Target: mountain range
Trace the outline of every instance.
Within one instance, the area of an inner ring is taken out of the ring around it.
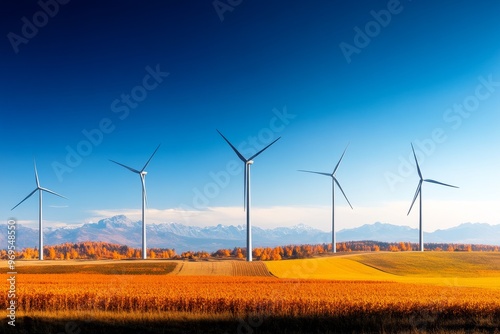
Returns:
[[[220,225],[205,227],[189,226],[177,223],[163,223],[147,225],[147,246],[157,248],[174,248],[178,253],[189,250],[203,250],[211,252],[223,248],[246,247],[246,226],[230,226]],[[121,244],[137,248],[141,247],[141,221],[132,221],[125,216],[121,215],[100,220],[96,223],[87,223],[77,227],[44,228],[44,245],[53,245],[67,242],[98,241]],[[252,228],[253,243],[254,247],[294,244],[312,244],[327,243],[331,241],[331,232],[325,232],[302,224],[291,227],[282,227],[270,229],[264,229],[257,227]],[[500,245],[500,225],[491,225],[483,223],[465,223],[455,227],[442,230],[437,230],[431,233],[424,233],[424,239],[426,243],[455,243]],[[368,224],[355,228],[337,231],[337,242],[368,240],[387,242],[418,242],[418,229],[378,222],[373,224]],[[38,246],[38,230],[17,224],[16,242],[17,248],[34,247]],[[0,233],[0,242],[3,250],[7,248],[6,233]],[[0,224],[0,230],[7,231],[7,224]]]

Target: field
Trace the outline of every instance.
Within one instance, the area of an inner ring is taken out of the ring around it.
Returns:
[[[387,281],[405,283],[420,283],[449,286],[478,287],[492,289],[500,289],[500,253],[483,253],[465,252],[461,253],[441,252],[429,252],[423,253],[403,252],[399,253],[375,253],[360,255],[281,261],[266,262],[271,273],[277,277],[286,278],[343,280],[366,280]]]
[[[19,306],[17,327],[12,332],[43,333],[83,333],[87,332],[120,333],[125,330],[140,333],[341,333],[349,332],[427,333],[474,332],[495,333],[500,325],[500,258],[494,253],[379,253],[298,260],[247,263],[231,260],[192,262],[148,260],[144,261],[107,261],[53,262],[19,262],[17,289]],[[8,330],[4,323],[2,329]]]

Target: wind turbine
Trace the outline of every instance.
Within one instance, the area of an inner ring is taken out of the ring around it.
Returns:
[[[142,188],[142,258],[147,259],[146,235],[145,211],[146,201],[146,196],[147,198],[146,191],[145,178],[147,173],[145,170],[151,160],[159,148],[161,144],[160,143],[148,160],[144,166],[140,171],[120,163],[110,159],[110,161],[119,165],[139,175],[141,180]]]
[[[422,175],[417,159],[413,145],[411,144],[412,149],[416,164],[417,170],[420,180],[417,187],[413,200],[407,215],[409,215],[414,204],[416,200],[417,196],[419,196],[420,207],[419,220],[419,228],[420,232],[419,237],[419,243],[420,251],[424,251],[423,235],[422,222],[422,183],[425,182],[433,183],[449,187],[458,188],[460,187],[447,184],[433,180],[429,179],[423,179]]]
[[[335,216],[334,212],[335,202],[335,184],[338,186],[347,202],[352,210],[353,208],[336,177],[335,174],[343,158],[348,146],[347,145],[340,159],[334,169],[332,173],[320,172],[305,170],[299,170],[300,172],[304,172],[317,174],[327,176],[332,178],[332,252],[336,254],[336,244],[335,221]]]
[[[13,210],[30,197],[37,191],[39,191],[39,260],[43,260],[43,241],[42,220],[42,192],[44,191],[60,197],[67,199],[67,198],[53,191],[46,188],[40,186],[37,169],[36,167],[36,163],[34,160],[34,171],[35,175],[36,187],[33,191],[14,207],[10,210]]]
[[[244,209],[246,208],[247,237],[247,261],[252,262],[252,245],[251,232],[250,209],[250,167],[253,163],[253,159],[255,158],[273,144],[281,138],[281,137],[278,138],[249,158],[247,159],[239,152],[219,130],[216,130],[229,145],[244,164]]]

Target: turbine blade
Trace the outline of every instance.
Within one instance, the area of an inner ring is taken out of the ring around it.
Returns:
[[[36,162],[34,158],[34,169],[35,177],[37,188],[40,188],[40,186],[38,174],[36,166]]]
[[[244,158],[241,154],[230,142],[218,129],[217,131],[230,146],[240,159],[242,161],[243,161],[245,164],[248,160]],[[250,158],[249,160],[251,160]]]
[[[278,137],[278,138],[265,147],[261,150],[249,158],[248,160],[252,160],[259,155],[268,148],[281,138],[282,137]]]
[[[37,189],[39,189],[39,190],[47,192],[62,198],[67,199],[66,197],[55,192],[46,188],[41,187]]]
[[[419,167],[419,166],[416,155],[414,148],[411,142],[411,145],[412,149],[416,164],[419,177],[420,177],[420,181],[421,180],[423,179],[421,171]]]
[[[347,149],[349,145],[349,143],[344,150],[341,156],[341,157],[338,162],[333,171],[332,175],[334,175],[336,172],[342,160]]]
[[[332,174],[321,172],[312,171],[306,170],[299,170],[297,171],[311,173],[327,176],[332,177]]]
[[[161,144],[159,144],[155,150],[146,163],[142,169],[141,172],[144,171],[147,166],[153,157],[155,155]]]
[[[110,161],[119,165],[135,173],[136,173],[140,174],[141,172],[133,168],[129,167],[125,165],[110,159],[109,159]]]
[[[341,191],[349,205],[350,205],[351,209],[353,209],[352,205],[351,204],[348,199],[339,183],[335,177],[333,177],[334,180],[337,185]]]
[[[407,215],[409,215],[418,195],[419,195],[421,189],[422,181],[423,180],[420,180],[418,185],[413,199],[412,203],[408,212]]]
[[[458,187],[453,185],[447,184],[433,180],[429,179],[426,179],[422,181],[438,184],[440,185],[456,188],[460,188]]]
[[[38,187],[34,190],[27,196],[15,206],[10,210],[14,210],[17,207],[27,199],[31,196],[38,190],[40,189]]]

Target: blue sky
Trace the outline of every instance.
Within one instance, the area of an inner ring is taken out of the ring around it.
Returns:
[[[1,118],[0,211],[6,221],[11,216],[30,226],[37,226],[37,202],[35,196],[11,212],[11,208],[35,188],[32,158],[36,158],[41,185],[66,196],[70,200],[44,195],[44,215],[46,226],[83,223],[121,213],[140,220],[140,177],[108,161],[110,158],[140,170],[158,144],[162,145],[147,169],[148,221],[154,223],[174,221],[191,225],[244,224],[242,164],[216,131],[216,128],[249,155],[281,135],[281,139],[256,159],[252,169],[253,224],[262,227],[289,226],[302,223],[329,231],[331,180],[317,175],[298,173],[297,169],[331,171],[348,143],[349,147],[336,175],[355,209],[351,211],[344,199],[337,195],[336,208],[338,230],[378,221],[418,227],[417,209],[406,217],[418,181],[410,146],[413,141],[425,177],[460,186],[460,190],[426,184],[424,188],[424,230],[431,231],[468,222],[500,223],[499,196],[500,47],[497,42],[500,29],[497,15],[500,4],[494,1],[325,1],[306,2],[224,1],[187,2],[183,1],[46,1],[45,11],[36,1],[28,4],[10,0],[2,4],[0,25],[2,36],[1,50],[0,111]],[[227,169],[236,161],[240,170]]]

